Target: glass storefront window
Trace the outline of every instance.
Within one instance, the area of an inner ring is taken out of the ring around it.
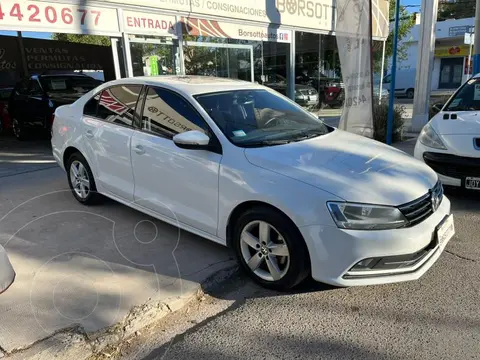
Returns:
[[[229,45],[214,43],[206,43],[192,42],[186,41],[183,47],[185,63],[185,71],[186,75],[197,75],[221,77],[248,81],[252,81],[252,67],[253,49],[251,45]]]
[[[178,48],[178,42],[175,40],[171,40],[164,38],[130,38],[130,46],[132,62],[133,76],[175,75],[180,73],[180,66]]]
[[[321,108],[325,106],[336,107],[343,107],[344,94],[343,90],[344,86],[341,77],[341,69],[336,41],[334,36],[301,32],[296,32],[295,40],[296,44],[295,75],[295,101],[301,105],[309,108],[312,110]]]
[[[256,82],[272,88],[287,96],[287,91],[290,73],[288,69],[290,44],[284,43],[220,38],[195,36],[188,35],[184,37],[184,45],[185,71],[186,75],[200,75],[215,76]]]

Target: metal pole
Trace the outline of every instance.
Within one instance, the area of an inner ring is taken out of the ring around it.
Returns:
[[[379,104],[381,104],[382,100],[382,92],[383,84],[384,70],[385,58],[386,44],[386,40],[383,41],[382,57],[380,78],[379,89]]]
[[[287,93],[289,98],[293,100],[295,99],[295,57],[296,53],[295,46],[295,40],[296,32],[292,29],[292,35],[291,42],[289,47],[291,52],[287,56],[287,67],[288,65],[287,72]]]
[[[124,55],[126,69],[126,73],[127,77],[134,77],[133,70],[132,60],[131,55],[131,51],[130,42],[127,34],[123,32],[122,36]]]
[[[475,74],[480,73],[480,36],[475,36],[474,41],[474,46],[473,67],[473,74],[471,75]],[[480,0],[476,0],[475,19],[475,31],[480,28]]]
[[[18,44],[21,56],[22,62],[23,73],[23,77],[28,77],[29,73],[26,56],[25,53],[25,49],[23,43],[22,33],[21,31],[17,31],[17,34]]]
[[[468,68],[467,75],[469,76],[471,72],[472,64],[472,54],[473,44],[471,40],[470,42],[469,49],[468,64]],[[472,33],[470,33],[470,41],[472,37]]]
[[[395,9],[394,37],[393,42],[393,50],[391,72],[391,78],[389,100],[389,104],[387,124],[386,138],[386,142],[388,145],[392,144],[393,116],[394,114],[394,103],[395,95],[394,97],[396,74],[397,51],[398,45],[398,40],[399,18],[400,4],[400,0],[396,0]]]
[[[118,39],[116,38],[111,38],[111,46],[113,57],[114,66],[115,74],[115,78],[117,79],[121,79],[121,73],[119,60],[118,53]]]
[[[438,0],[422,0],[421,11],[422,18],[419,25],[420,29],[419,36],[414,95],[413,112],[411,132],[420,132],[429,119],[429,108],[433,68],[436,31],[436,22],[437,16]]]

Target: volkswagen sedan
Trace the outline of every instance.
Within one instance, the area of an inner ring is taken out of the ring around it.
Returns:
[[[255,280],[264,286],[277,289],[290,289],[310,275],[318,281],[340,286],[388,283],[417,279],[429,269],[438,258],[455,231],[449,200],[445,197],[436,173],[423,163],[398,150],[375,141],[327,126],[295,103],[271,89],[257,84],[217,78],[189,77],[151,77],[123,79],[103,84],[70,105],[56,109],[52,133],[53,155],[60,166],[64,168],[74,197],[83,204],[93,204],[105,196],[178,227],[233,249],[241,266]]]

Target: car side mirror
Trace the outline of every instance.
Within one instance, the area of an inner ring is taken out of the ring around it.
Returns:
[[[6,252],[2,246],[0,246],[0,294],[8,289],[8,288],[13,282],[15,278],[15,272],[10,262]]]
[[[444,104],[442,103],[436,103],[432,105],[432,109],[436,112],[437,112],[437,113],[441,111],[444,106]]]
[[[173,141],[178,147],[186,149],[199,149],[206,148],[210,142],[210,138],[204,133],[200,131],[196,130],[190,130],[176,135],[173,137]]]

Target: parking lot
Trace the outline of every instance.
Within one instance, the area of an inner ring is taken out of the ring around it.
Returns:
[[[17,273],[17,278],[13,287],[0,297],[0,348],[7,352],[26,347],[62,329],[80,325],[88,334],[122,321],[134,305],[190,294],[207,278],[218,271],[234,264],[228,251],[220,246],[177,229],[112,201],[93,207],[83,207],[76,202],[69,192],[64,172],[53,163],[47,141],[25,142],[2,138],[0,154],[0,242],[8,251]],[[211,293],[222,301],[232,301],[236,305],[222,315],[199,324],[186,340],[175,342],[169,353],[169,358],[208,358],[212,356],[238,358],[288,358],[300,355],[304,358],[350,358],[456,358],[477,358],[480,351],[480,246],[480,194],[447,189],[455,217],[456,233],[440,259],[426,275],[417,282],[371,287],[327,290],[317,285],[292,294],[278,294],[250,286],[243,292],[245,280],[234,286],[236,295]],[[244,331],[244,336],[226,347],[222,339]],[[257,352],[247,341],[262,336],[262,352]],[[150,350],[162,345],[151,341]]]

